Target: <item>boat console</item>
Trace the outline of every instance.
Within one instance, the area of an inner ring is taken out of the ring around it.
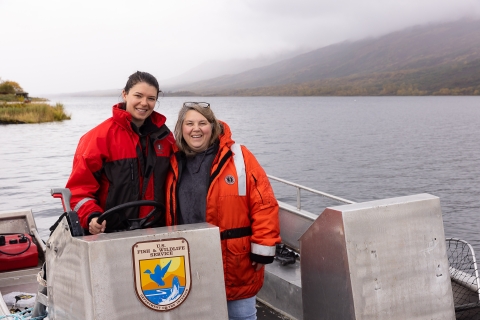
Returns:
[[[46,260],[47,295],[49,310],[49,317],[53,319],[118,319],[123,318],[156,319],[163,318],[161,314],[168,314],[168,318],[187,319],[228,319],[219,232],[217,227],[205,223],[193,225],[144,229],[131,231],[74,237],[71,236],[68,223],[65,217],[47,241]]]

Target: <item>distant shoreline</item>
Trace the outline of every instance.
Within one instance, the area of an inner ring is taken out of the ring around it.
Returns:
[[[410,94],[412,95],[404,94],[373,94],[369,95],[355,94],[345,94],[341,95],[339,94],[311,95],[295,95],[283,94],[279,95],[267,94],[254,94],[250,95],[244,94],[222,94],[210,93],[206,94],[196,93],[184,94],[168,93],[162,97],[396,97],[405,96],[403,97],[412,96],[418,97],[445,96],[480,96],[480,93],[470,94]],[[114,95],[78,94],[59,94],[53,95],[53,94],[48,97],[55,98],[69,97],[74,98],[83,98],[81,97],[89,98],[100,97],[98,98],[111,97],[115,98],[119,96]]]

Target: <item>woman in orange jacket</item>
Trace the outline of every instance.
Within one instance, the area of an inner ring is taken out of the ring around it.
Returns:
[[[220,233],[229,319],[256,319],[255,296],[263,285],[264,265],[273,262],[276,244],[280,242],[278,212],[279,208],[267,176],[265,172],[253,155],[245,146],[236,144],[232,139],[230,129],[226,123],[217,120],[208,103],[200,102],[186,102],[180,110],[174,133],[176,140],[175,152],[171,159],[172,170],[167,177],[167,204],[166,219],[167,225],[207,222],[219,227]]]

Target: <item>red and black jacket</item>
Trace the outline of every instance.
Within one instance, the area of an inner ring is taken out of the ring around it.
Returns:
[[[124,102],[113,106],[113,116],[88,132],[80,140],[73,161],[73,169],[66,186],[72,192],[71,208],[78,213],[82,227],[88,229],[89,219],[117,205],[136,200],[153,200],[165,205],[165,180],[169,167],[169,160],[174,142],[174,137],[165,124],[166,118],[162,115],[154,111],[145,121],[140,135],[132,127],[131,116],[125,109]],[[129,218],[141,218],[148,214],[153,208],[149,207],[127,209],[124,214]],[[115,225],[109,225],[106,229],[114,229]]]

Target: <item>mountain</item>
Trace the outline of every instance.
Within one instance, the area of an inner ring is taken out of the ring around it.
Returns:
[[[191,92],[201,95],[416,95],[439,94],[480,94],[480,20],[463,19],[455,22],[432,24],[412,27],[376,38],[371,38],[353,42],[343,42],[318,49],[266,66],[253,69],[233,75],[227,75],[176,87],[174,91]]]
[[[176,77],[159,81],[162,85],[162,89],[170,91],[174,88],[185,84],[227,75],[237,74],[248,70],[265,66],[287,59],[291,58],[308,51],[308,50],[302,48],[296,50],[288,51],[276,54],[259,56],[259,57],[248,59],[239,59],[219,61],[208,61],[199,65]]]

